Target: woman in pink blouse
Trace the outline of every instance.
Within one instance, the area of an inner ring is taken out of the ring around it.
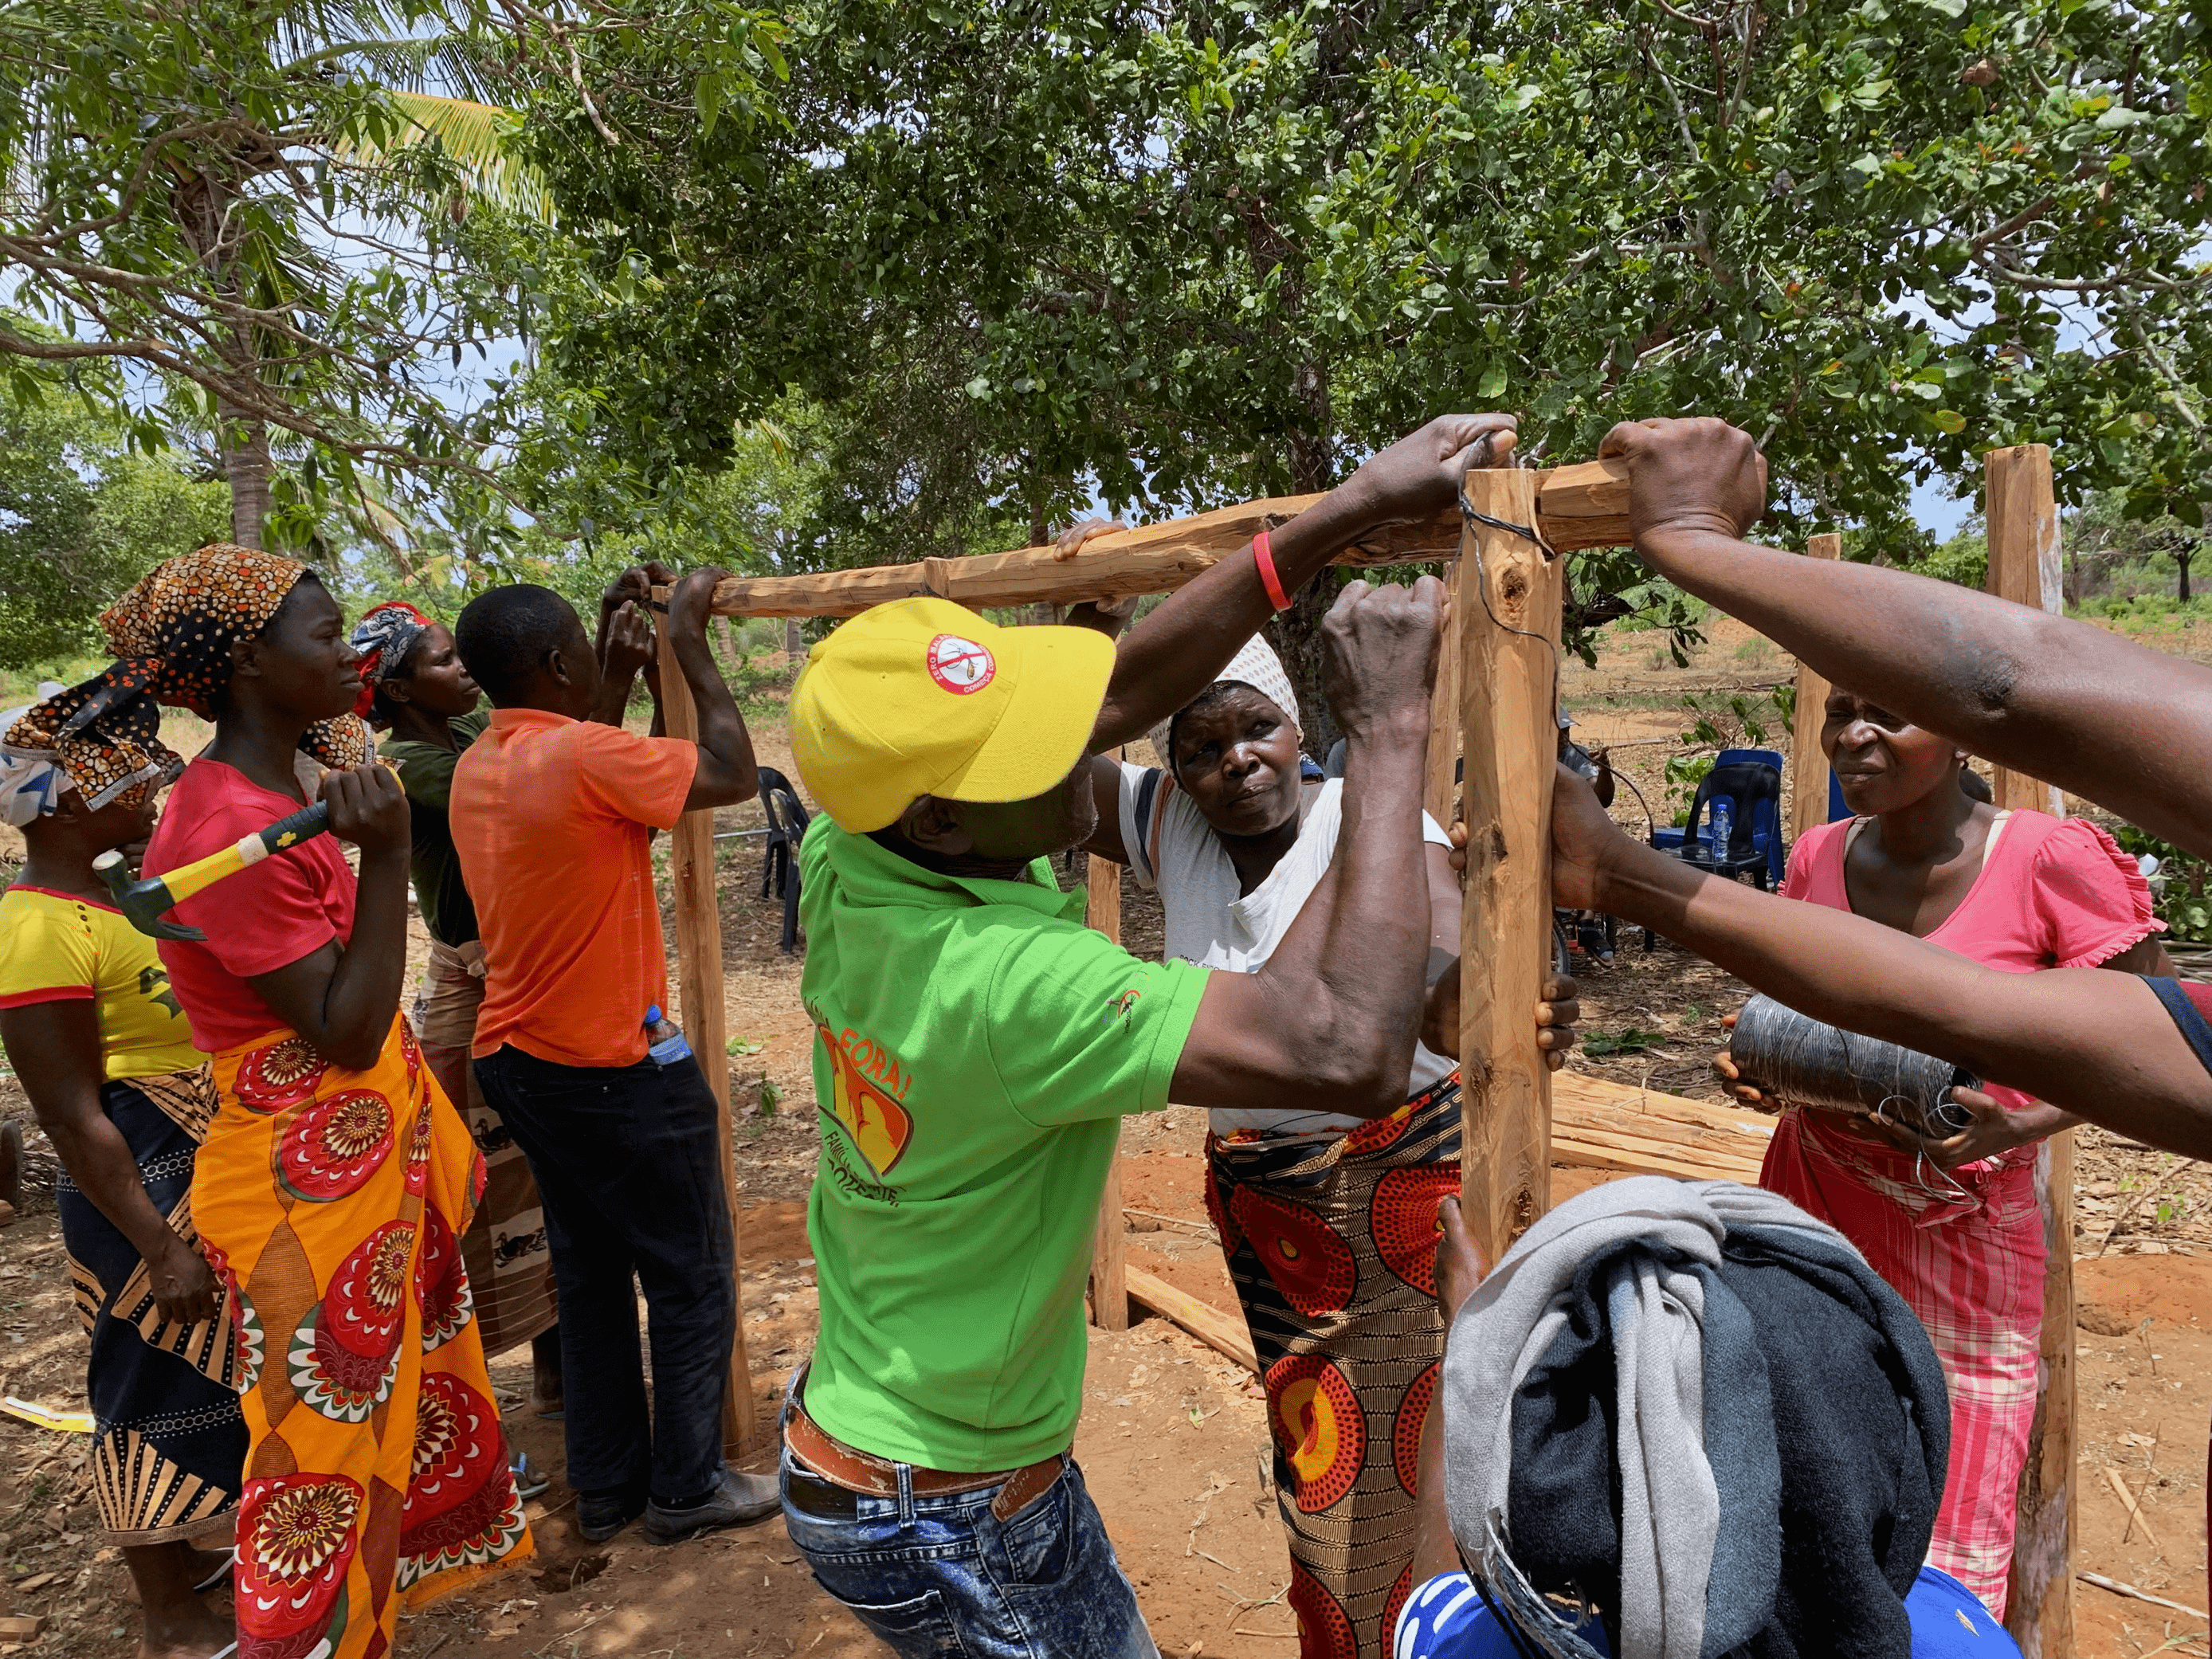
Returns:
[[[1953,1420],[1948,1485],[1929,1560],[1969,1586],[2001,1620],[2014,1542],[2017,1493],[2034,1407],[2046,1246],[2034,1179],[2038,1143],[2077,1120],[2029,1097],[1993,1085],[1986,1094],[1961,1093],[1975,1121],[1956,1138],[1932,1145],[1856,1118],[1792,1108],[1784,1113],[1764,1164],[1760,1182],[1840,1229],[1912,1306],[1930,1334],[1950,1388]],[[1783,895],[1869,917],[2004,972],[2098,965],[2130,973],[2170,974],[2148,886],[2131,860],[2096,825],[2030,811],[2002,811],[1965,790],[1966,753],[1850,691],[1836,689],[1824,708],[1822,744],[1854,817],[1808,830],[1793,848]]]

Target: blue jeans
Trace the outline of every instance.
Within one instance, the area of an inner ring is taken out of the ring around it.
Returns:
[[[969,1656],[975,1659],[1159,1659],[1156,1649],[1073,1457],[1049,1490],[1004,1522],[991,1512],[996,1487],[950,1496],[915,1497],[910,1489],[911,1466],[899,1465],[900,1497],[844,1494],[823,1504],[824,1486],[785,1449],[781,1462],[781,1487],[787,1529],[820,1584],[902,1659]],[[805,1505],[839,1507],[850,1497],[851,1519],[808,1513]]]
[[[605,1068],[562,1066],[507,1045],[474,1064],[479,1085],[526,1155],[539,1189],[556,1283],[565,1395],[567,1480],[582,1495],[684,1500],[710,1491],[722,1466],[720,1419],[737,1320],[732,1228],[717,1161],[716,1103],[696,1060]],[[648,1411],[632,1276],[647,1304],[654,1382]]]

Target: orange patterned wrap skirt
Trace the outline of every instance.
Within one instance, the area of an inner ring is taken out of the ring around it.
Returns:
[[[391,1650],[397,1615],[530,1556],[533,1548],[508,1462],[459,1243],[483,1189],[484,1164],[403,1021],[397,1018],[375,1066],[362,1072],[335,1066],[295,1034],[283,1030],[214,1057],[220,1106],[198,1162],[191,1198],[203,1244],[223,1285],[241,1340],[240,1385],[250,1446],[238,1514],[235,1583],[240,1659],[380,1659]]]

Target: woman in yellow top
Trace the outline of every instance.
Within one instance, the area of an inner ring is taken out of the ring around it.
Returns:
[[[108,903],[92,859],[149,836],[164,767],[133,744],[103,733],[96,720],[71,734],[58,753],[34,708],[0,718],[0,817],[23,831],[29,854],[20,880],[0,898],[0,1039],[64,1167],[57,1199],[78,1306],[92,1340],[87,1387],[96,1425],[91,1448],[96,1502],[106,1540],[120,1547],[142,1604],[141,1659],[203,1659],[232,1651],[230,1620],[209,1609],[196,1593],[228,1576],[228,1557],[200,1551],[192,1540],[228,1541],[248,1439],[236,1392],[238,1355],[221,1291],[198,1247],[188,1199],[197,1152],[216,1103],[210,1073],[168,985],[154,944]]]

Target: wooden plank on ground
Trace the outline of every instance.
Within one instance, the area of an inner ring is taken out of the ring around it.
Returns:
[[[1241,1316],[1229,1314],[1141,1269],[1132,1267],[1127,1271],[1128,1294],[1133,1301],[1153,1310],[1192,1335],[1257,1374],[1260,1369],[1249,1333]]]
[[[700,811],[684,813],[672,833],[670,861],[679,981],[681,1024],[717,1103],[717,1149],[730,1217],[735,1262],[743,1261],[736,1184],[720,914],[715,889],[713,812]],[[759,1449],[763,1438],[753,1400],[744,1333],[741,1291],[733,1285],[739,1304],[723,1407],[724,1455],[744,1458]],[[661,701],[667,736],[696,742],[698,732],[697,710],[675,656],[665,607],[658,612]]]
[[[1629,1085],[1566,1070],[1552,1077],[1553,1163],[1695,1179],[1725,1179],[1755,1184],[1776,1120],[1767,1115]]]
[[[1129,1327],[1128,1298],[1117,1124],[1115,1151],[1109,1165],[1097,1223],[1090,1283],[1094,1318],[1103,1329],[1125,1332]],[[1088,860],[1086,922],[1118,944],[1121,939],[1121,866],[1093,854]]]
[[[1549,826],[1557,753],[1558,654],[1562,587],[1559,564],[1525,536],[1471,520],[1465,530],[1453,611],[1458,653],[1464,775],[1462,794],[1469,840],[1462,924],[1463,1200],[1474,1240],[1487,1261],[1496,1261],[1549,1205],[1552,1078],[1537,1043],[1534,1015],[1552,957]],[[1464,487],[1474,509],[1507,525],[1528,525],[1535,518],[1539,474],[1516,469],[1469,471]]]
[[[974,607],[1079,602],[1173,591],[1249,543],[1259,529],[1276,527],[1322,498],[1310,495],[1271,498],[1095,538],[1071,555],[1054,546],[1030,547],[1003,553],[791,576],[731,577],[718,586],[714,607],[717,613],[753,616],[850,616],[890,600],[930,592]],[[1517,475],[1533,481],[1535,496],[1516,523],[1535,525],[1558,552],[1627,544],[1627,476],[1620,462],[1601,461]],[[1338,555],[1336,562],[1362,567],[1450,560],[1462,546],[1462,526],[1456,509],[1433,520],[1382,526]]]
[[[1797,667],[1790,759],[1792,799],[1790,835],[1792,845],[1808,830],[1829,821],[1830,769],[1821,741],[1826,700],[1832,688],[1827,678],[1802,661]],[[1808,538],[1807,556],[1831,560],[1840,558],[1841,535],[1830,533]]]
[[[2075,1650],[2072,1558],[2075,1539],[2077,1420],[2074,1291],[2074,1133],[2069,1129],[2050,1138],[2039,1148],[2034,1175],[2048,1250],[2035,1411],[2021,1484],[2006,1622],[2027,1659],[2071,1659]],[[2028,445],[1992,450],[1985,456],[1990,592],[2057,615],[2062,609],[2060,530],[2048,447]],[[2059,792],[2026,774],[2000,767],[1992,788],[1998,807],[2063,811]]]

